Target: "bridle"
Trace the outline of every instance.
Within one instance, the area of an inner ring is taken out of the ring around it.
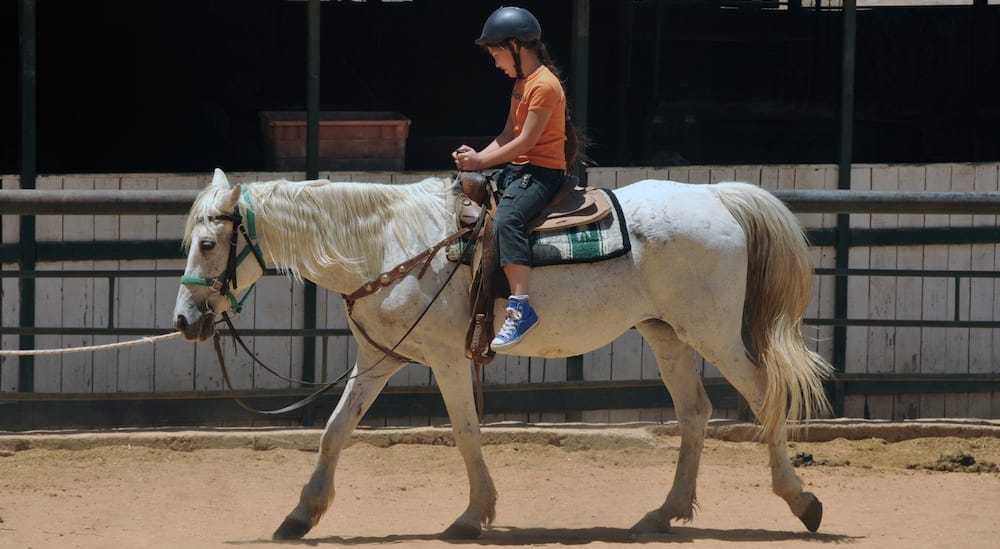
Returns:
[[[234,292],[239,290],[237,272],[241,264],[252,254],[262,271],[268,271],[257,238],[254,212],[250,206],[250,198],[247,188],[242,188],[242,196],[246,203],[246,223],[240,212],[239,204],[234,205],[233,211],[229,214],[213,215],[195,218],[195,222],[230,222],[232,226],[226,267],[222,273],[212,278],[195,277],[186,275],[181,275],[181,283],[196,286],[204,286],[229,300],[230,310],[240,313],[246,300],[257,283],[250,285],[239,299]],[[231,396],[241,407],[250,412],[264,414],[279,414],[294,410],[310,402],[330,388],[332,384],[323,388],[320,392],[293,405],[278,410],[266,411],[253,408],[246,404],[236,394],[229,379],[221,347],[219,331],[215,331],[213,340],[223,380]],[[280,374],[259,360],[239,335],[227,311],[223,311],[221,315],[234,339],[256,363],[272,374],[288,382],[310,385],[319,385],[314,383],[291,379]],[[241,253],[236,251],[241,234],[248,244]],[[214,310],[206,297],[206,310],[214,313]]]
[[[212,278],[206,278],[183,275],[180,283],[196,286],[205,286],[229,300],[230,310],[240,313],[246,300],[251,293],[256,284],[251,284],[240,298],[233,292],[239,290],[237,272],[241,264],[252,254],[263,271],[267,271],[265,262],[257,240],[254,212],[250,206],[251,201],[247,189],[243,187],[242,196],[247,205],[245,222],[238,203],[231,213],[194,218],[198,222],[215,222],[224,221],[232,224],[226,267],[222,273]],[[322,385],[322,388],[296,403],[276,410],[262,410],[251,407],[238,396],[232,386],[222,351],[219,332],[215,331],[213,338],[214,346],[224,383],[231,397],[239,406],[248,412],[267,415],[278,415],[298,409],[311,402],[341,381],[341,379],[325,384],[292,379],[282,375],[259,360],[242,339],[226,310],[221,313],[222,320],[226,323],[235,342],[239,344],[252,360],[273,375],[288,382],[314,386]],[[236,252],[241,234],[248,244],[241,252]],[[213,309],[206,299],[206,309],[214,313]]]
[[[243,409],[252,413],[267,415],[278,415],[290,412],[305,406],[341,382],[360,376],[374,368],[389,356],[408,363],[413,361],[395,352],[426,314],[446,287],[473,246],[464,246],[462,255],[431,299],[409,328],[392,347],[387,348],[374,341],[353,317],[353,305],[356,300],[373,294],[403,277],[419,265],[423,265],[418,274],[418,279],[424,275],[437,252],[441,249],[471,232],[476,239],[483,225],[484,215],[473,228],[462,228],[416,256],[387,271],[350,294],[343,295],[349,319],[367,343],[382,353],[381,357],[369,366],[353,375],[346,372],[336,379],[325,383],[307,382],[286,377],[261,362],[240,337],[227,311],[220,313],[235,341],[239,344],[255,363],[282,380],[303,385],[318,386],[317,390],[293,404],[274,410],[261,410],[250,406],[240,399],[233,388],[226,368],[218,330],[214,334],[213,341],[223,380],[233,400]],[[254,288],[255,283],[248,288],[240,299],[232,292],[239,289],[236,272],[244,260],[252,254],[263,271],[268,271],[257,241],[254,213],[250,206],[250,197],[245,187],[241,192],[246,205],[246,224],[237,203],[232,213],[195,218],[199,222],[227,221],[233,223],[226,269],[214,279],[182,275],[180,283],[197,286],[205,286],[228,299],[232,311],[241,312],[244,303]],[[248,244],[242,252],[237,252],[238,242],[241,234]],[[214,311],[206,299],[206,306],[209,311]]]
[[[229,253],[225,270],[219,275],[213,278],[204,278],[185,275],[181,276],[181,283],[196,286],[206,286],[229,300],[231,309],[238,313],[242,311],[243,304],[253,290],[255,284],[251,285],[240,299],[232,292],[239,289],[237,274],[239,266],[252,254],[257,261],[262,270],[266,272],[266,264],[257,241],[254,211],[248,205],[246,209],[246,224],[237,203],[230,214],[215,215],[195,218],[196,222],[213,222],[226,221],[231,223],[233,227],[229,244]],[[237,253],[238,238],[241,234],[248,243],[241,253]],[[249,204],[250,198],[247,189],[243,188],[243,199]]]

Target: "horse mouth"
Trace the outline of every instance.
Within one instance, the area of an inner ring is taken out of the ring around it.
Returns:
[[[179,315],[175,321],[174,325],[177,330],[181,332],[184,338],[189,341],[205,341],[209,339],[214,335],[215,331],[214,315],[210,312],[205,312],[194,322],[189,322],[185,315]]]

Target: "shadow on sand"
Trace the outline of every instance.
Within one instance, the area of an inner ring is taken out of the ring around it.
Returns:
[[[759,543],[797,541],[825,544],[857,544],[862,538],[825,533],[792,532],[755,529],[741,529],[729,530],[675,527],[668,533],[656,534],[636,534],[627,529],[602,527],[573,529],[565,528],[524,528],[495,526],[485,530],[480,538],[475,540],[441,540],[440,534],[422,534],[348,537],[334,536],[272,543],[314,546],[331,544],[360,546],[418,541],[443,541],[456,545],[520,546],[541,544],[582,545],[596,542],[626,544],[671,543],[690,543],[700,540],[713,540],[727,542],[755,542]],[[235,545],[262,543],[263,540],[229,542]]]

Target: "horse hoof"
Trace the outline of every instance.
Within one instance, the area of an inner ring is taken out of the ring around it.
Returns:
[[[452,540],[471,540],[478,539],[481,535],[482,531],[480,527],[476,527],[456,522],[447,528],[440,536],[441,539]]]
[[[277,540],[295,540],[300,539],[313,527],[308,523],[304,521],[290,517],[288,517],[273,534],[272,539]]]
[[[642,519],[630,528],[630,532],[637,534],[666,533],[670,532],[670,521],[661,519],[654,511],[646,514]]]
[[[822,520],[823,506],[821,502],[814,495],[803,514],[798,516],[809,532],[815,532],[818,530]]]

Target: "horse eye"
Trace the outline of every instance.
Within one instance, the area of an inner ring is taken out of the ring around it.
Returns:
[[[209,240],[201,240],[200,243],[200,249],[203,251],[207,251],[212,250],[216,246],[216,242]]]

